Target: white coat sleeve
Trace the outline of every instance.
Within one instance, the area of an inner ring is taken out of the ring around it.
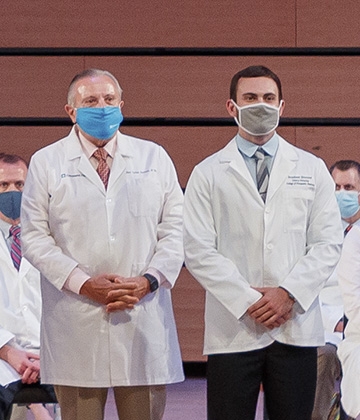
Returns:
[[[23,254],[30,262],[34,266],[56,287],[60,290],[71,272],[77,266],[77,262],[62,252],[61,248],[57,246],[51,234],[49,224],[49,192],[47,186],[49,173],[51,171],[43,155],[36,153],[31,160],[23,192],[22,199],[21,219],[22,227],[22,246]]]
[[[15,336],[10,332],[0,326],[0,348],[9,343]]]
[[[354,226],[347,235],[344,241],[343,249],[338,268],[339,282],[342,293],[344,304],[345,313],[349,320],[349,326],[360,334],[360,229],[358,226]]]
[[[238,319],[244,315],[249,306],[261,298],[261,294],[250,287],[249,283],[245,280],[233,262],[217,251],[217,237],[212,210],[211,188],[209,181],[196,166],[191,175],[185,191],[184,216],[184,232],[185,264],[189,271],[204,288],[210,293],[231,313]],[[206,267],[203,265],[206,260]]]
[[[335,185],[323,161],[319,159],[319,163],[316,174],[315,195],[309,214],[306,226],[306,240],[304,254],[298,261],[288,275],[281,284],[281,285],[293,295],[300,306],[300,311],[307,311],[317,297],[334,270],[339,260],[343,238],[343,233],[340,214],[335,195]]]
[[[183,242],[183,202],[184,198],[183,193],[179,185],[175,168],[170,158],[163,148],[159,146],[159,162],[161,162],[161,181],[163,184],[163,199],[161,216],[157,226],[157,243],[155,252],[148,266],[157,270],[167,279],[161,285],[170,289],[174,285],[184,261]]]

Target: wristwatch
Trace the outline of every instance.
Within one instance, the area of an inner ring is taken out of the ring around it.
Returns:
[[[152,293],[156,291],[159,287],[159,283],[157,279],[153,275],[146,273],[142,276],[145,277],[149,282],[150,288],[150,292]]]

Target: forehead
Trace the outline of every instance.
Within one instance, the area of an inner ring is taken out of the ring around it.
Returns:
[[[22,162],[18,162],[14,164],[9,164],[2,162],[0,162],[0,180],[3,181],[16,181],[20,180],[24,181],[27,173],[27,169],[26,165]]]
[[[337,185],[350,185],[348,184],[355,185],[360,184],[360,178],[358,172],[355,168],[351,168],[345,171],[342,171],[336,168],[333,171],[332,175],[334,180]]]
[[[79,80],[75,85],[75,91],[76,97],[82,99],[90,96],[94,96],[119,95],[119,92],[115,83],[111,78],[105,75],[93,77],[87,77]]]
[[[278,88],[276,83],[273,79],[266,77],[255,77],[253,78],[240,78],[238,82],[237,89],[237,94],[242,95],[246,93],[253,93],[261,95],[268,93],[272,93],[276,95],[279,95]]]

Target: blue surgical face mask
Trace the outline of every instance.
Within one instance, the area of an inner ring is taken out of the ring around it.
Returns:
[[[347,219],[353,216],[358,212],[360,208],[358,200],[359,191],[348,191],[342,190],[340,191],[336,191],[336,196],[342,218]]]
[[[0,210],[3,215],[12,220],[16,220],[20,218],[20,214],[21,202],[22,192],[16,191],[9,191],[7,192],[0,193]]]
[[[94,138],[102,140],[107,140],[114,136],[115,133],[124,119],[119,106],[109,106],[102,108],[91,107],[81,108],[77,108],[76,118],[76,122],[83,131]]]

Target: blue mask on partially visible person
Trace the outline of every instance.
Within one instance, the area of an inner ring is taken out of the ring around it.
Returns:
[[[106,107],[100,108],[93,107],[77,108],[76,118],[76,122],[83,131],[94,138],[102,140],[107,140],[113,137],[123,120],[123,116],[119,106],[110,106]]]
[[[22,192],[18,191],[9,191],[7,192],[0,193],[0,210],[3,215],[12,220],[16,220],[20,218],[20,212],[21,204]]]
[[[358,191],[347,191],[343,190],[341,191],[336,191],[336,196],[342,218],[347,219],[353,216],[358,212],[360,208],[358,200],[358,195],[359,195]]]

